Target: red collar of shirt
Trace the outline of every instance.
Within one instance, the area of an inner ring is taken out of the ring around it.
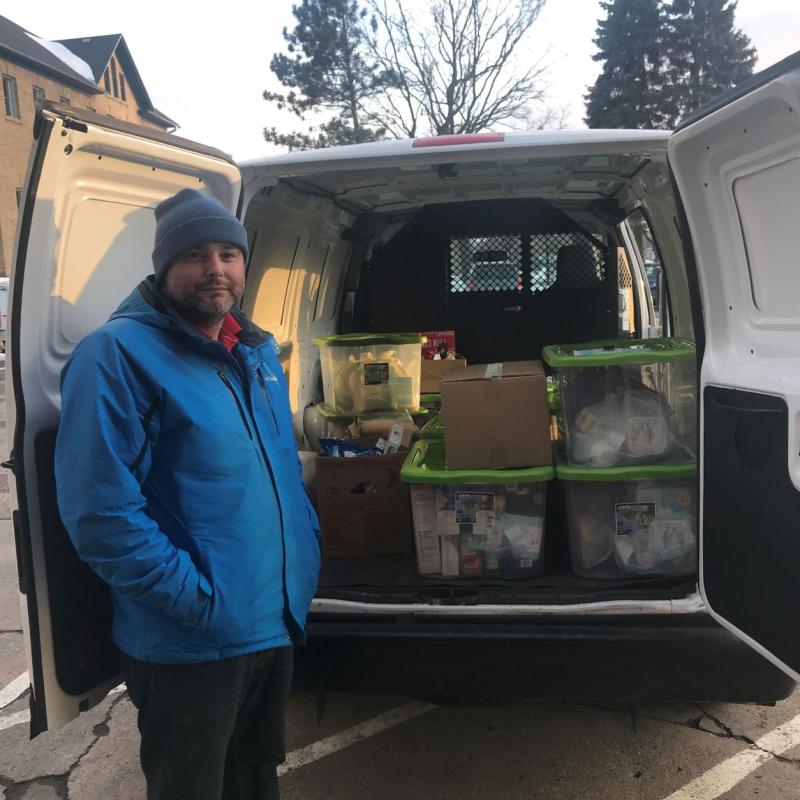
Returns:
[[[241,327],[236,321],[232,315],[228,314],[223,321],[218,338],[225,348],[230,352],[239,341],[238,336],[239,331],[241,331]]]

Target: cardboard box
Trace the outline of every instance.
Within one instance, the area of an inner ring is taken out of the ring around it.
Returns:
[[[467,364],[466,359],[456,358],[458,359],[432,360],[423,360],[421,363],[421,382],[420,389],[421,393],[440,393],[441,381],[445,374],[456,368],[464,368]]]
[[[321,526],[323,554],[327,557],[358,557],[413,554],[413,539],[409,489],[400,479],[400,470],[405,458],[405,452],[391,455],[342,458],[318,456],[317,461],[317,485],[318,509]]]
[[[550,417],[548,408],[545,373],[540,361],[522,361],[468,366],[448,373],[442,378],[441,395],[445,442],[446,465],[448,469],[480,469],[513,468],[549,465],[552,461],[549,427]]]

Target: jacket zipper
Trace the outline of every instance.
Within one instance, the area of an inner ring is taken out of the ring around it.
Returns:
[[[271,399],[265,385],[265,380],[259,368],[257,368],[255,372],[256,378],[261,390],[265,397],[269,406],[273,419],[276,435],[279,435],[279,428],[277,419]]]
[[[275,475],[259,432],[258,427],[254,422],[255,430],[259,449],[271,481],[279,513],[281,533],[282,557],[282,588],[286,613],[291,617],[291,608],[288,595],[286,568],[286,550],[284,517],[282,505]],[[233,386],[225,374],[223,369],[218,368],[217,373],[234,398],[243,423],[251,440],[255,445],[255,440],[246,416],[245,411],[238,396],[235,391]],[[255,420],[248,392],[247,399],[248,409],[253,419]],[[270,408],[275,418],[274,411],[270,402]],[[288,632],[289,628],[287,624],[287,638],[289,638]],[[266,389],[262,388],[266,394]]]
[[[250,426],[247,421],[246,415],[239,398],[235,391],[233,386],[221,368],[218,368],[217,373],[220,378],[231,394],[235,402],[240,415],[241,420],[251,441],[253,441],[253,435]]]
[[[258,427],[254,422],[256,434],[263,459],[271,479],[279,512],[281,531],[282,557],[282,586],[285,609],[285,613],[291,618],[291,607],[288,594],[286,566],[286,546],[285,535],[286,535],[283,510],[277,485],[272,465],[267,455]],[[272,405],[265,387],[262,385],[262,389],[267,397],[277,431],[277,423]],[[249,392],[246,397],[250,413],[255,422],[255,417]],[[289,626],[285,620],[287,631],[287,639],[290,639]],[[260,376],[259,370],[255,372]]]
[[[148,429],[157,410],[160,404],[158,399],[155,399],[145,413],[142,422],[142,426],[145,436],[144,441],[136,458],[133,463],[128,469],[133,475],[141,464],[146,454],[149,445],[148,434]]]

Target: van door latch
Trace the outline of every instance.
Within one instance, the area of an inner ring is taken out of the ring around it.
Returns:
[[[518,305],[514,305],[516,306],[510,306],[503,309],[506,312],[513,312],[518,313],[522,311],[522,306]]]

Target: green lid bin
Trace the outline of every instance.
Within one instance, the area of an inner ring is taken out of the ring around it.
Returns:
[[[316,337],[313,341],[320,347],[320,360],[325,401],[337,415],[355,416],[371,411],[407,409],[415,412],[420,406],[421,347],[425,340],[424,336],[400,333],[352,333],[348,334]]]
[[[560,398],[558,420],[566,446],[566,458],[570,465],[598,468],[679,463],[694,460],[697,449],[697,423],[696,402],[697,390],[696,349],[692,342],[678,337],[645,340],[618,339],[576,344],[546,346],[543,352],[544,361],[557,372]]]

